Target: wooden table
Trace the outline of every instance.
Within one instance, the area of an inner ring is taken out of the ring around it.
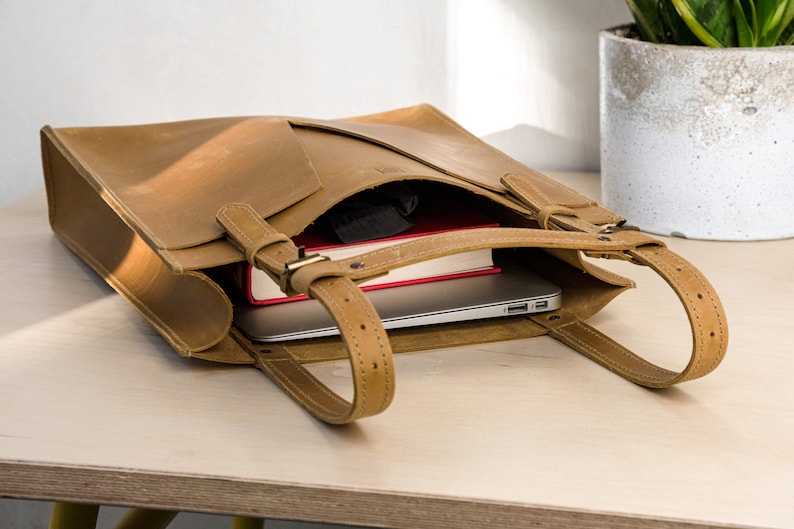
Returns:
[[[751,243],[720,243],[670,239],[668,244],[702,269],[720,292],[730,320],[731,342],[725,362],[710,376],[669,390],[653,391],[634,386],[548,338],[401,355],[396,360],[398,390],[394,404],[384,414],[347,427],[330,427],[313,420],[254,368],[217,365],[178,357],[139,315],[53,237],[47,224],[44,193],[37,193],[0,211],[0,496],[401,528],[500,527],[794,527],[794,240]],[[640,288],[622,295],[591,322],[645,354],[681,362],[689,355],[689,340],[681,311],[665,287],[647,274],[638,275]],[[564,174],[558,178],[596,196],[598,181],[594,175]],[[316,370],[342,386],[349,380],[344,364],[317,365]]]

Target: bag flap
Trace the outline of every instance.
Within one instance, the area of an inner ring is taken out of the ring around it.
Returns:
[[[336,120],[271,117],[234,117],[145,125],[107,127],[45,128],[43,132],[123,220],[158,253],[170,269],[177,272],[207,268],[241,260],[240,252],[226,241],[214,215],[228,203],[248,203],[278,231],[294,237],[336,203],[357,192],[389,182],[404,180],[429,180],[453,185],[484,196],[525,216],[530,215],[525,205],[513,198],[499,180],[508,172],[531,182],[556,204],[575,209],[581,218],[600,225],[614,218],[593,200],[519,163],[476,137],[429,104],[372,115]]]
[[[483,196],[505,207],[528,215],[528,210],[522,205],[512,200],[504,194],[504,187],[499,193],[463,179],[378,144],[345,134],[330,133],[326,130],[296,128],[295,131],[322,181],[322,188],[300,202],[267,219],[270,224],[280,232],[290,236],[300,233],[323,213],[346,198],[367,189],[396,181],[428,181],[442,183]]]
[[[85,177],[125,221],[154,248],[171,250],[196,246],[221,237],[224,233],[214,219],[218,209],[227,203],[242,202],[250,204],[264,217],[282,210],[318,190],[322,186],[309,159],[289,124],[283,119],[255,117],[251,118],[223,118],[137,126],[67,128],[48,131],[79,164]]]
[[[425,104],[382,113],[338,120],[290,119],[294,125],[333,131],[351,135],[377,144],[419,161],[437,170],[498,193],[508,192],[500,181],[503,175],[511,173],[529,180],[558,205],[574,208],[582,208],[598,205],[596,201],[579,193],[520,163],[473,135],[450,118],[431,105]]]

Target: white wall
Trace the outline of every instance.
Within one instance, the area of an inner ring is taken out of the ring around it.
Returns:
[[[368,113],[423,102],[435,104],[472,131],[526,163],[546,169],[598,169],[597,29],[630,19],[623,0],[129,0],[115,2],[99,0],[0,0],[0,206],[42,186],[38,131],[42,125],[67,126],[153,122],[225,115],[277,114],[336,117]],[[18,528],[40,526],[47,517],[47,504],[0,500],[0,519]],[[229,527],[210,516],[194,527]]]
[[[288,114],[322,117],[343,117],[425,102],[435,104],[466,127],[526,163],[543,168],[595,169],[598,165],[597,74],[597,29],[629,19],[623,0],[233,0],[130,0],[118,3],[96,0],[0,0],[0,206],[42,185],[37,132],[42,125],[65,126],[153,122],[223,115]]]
[[[543,169],[576,169],[597,170],[599,166],[598,81],[597,30],[631,19],[623,0],[481,0],[449,3],[449,25],[452,43],[448,50],[449,77],[448,102],[459,120],[480,136],[525,163]]]

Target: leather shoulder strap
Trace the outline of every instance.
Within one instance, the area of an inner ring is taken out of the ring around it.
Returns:
[[[353,375],[354,397],[349,403],[319,381],[285,351],[277,346],[261,350],[238,334],[233,334],[256,360],[258,366],[317,418],[332,423],[344,423],[378,413],[388,406],[394,391],[394,374],[388,338],[374,309],[355,284],[411,263],[474,249],[528,247],[577,250],[600,257],[619,258],[651,267],[667,281],[678,295],[688,316],[694,339],[690,362],[681,372],[674,372],[652,364],[601,333],[565,309],[532,317],[534,321],[547,329],[550,335],[633,382],[650,387],[664,387],[704,375],[720,364],[727,346],[727,328],[723,309],[713,288],[696,268],[669,250],[659,241],[637,230],[585,232],[512,228],[483,228],[433,235],[339,261],[331,261],[313,256],[299,256],[297,248],[259,217],[253,209],[244,205],[232,204],[219,210],[218,220],[251,262],[278,280],[286,293],[304,293],[319,300],[336,321],[347,349]],[[556,210],[540,207],[537,211],[547,211],[546,223],[553,227],[558,215],[570,217],[567,209]],[[565,223],[585,227],[586,223],[566,218]]]
[[[707,374],[720,363],[727,349],[728,331],[724,310],[714,289],[698,269],[649,235],[634,230],[616,231],[607,234],[512,228],[485,228],[434,235],[339,261],[327,261],[296,271],[290,283],[299,291],[306,290],[322,277],[343,276],[359,281],[378,276],[396,267],[457,252],[483,248],[507,248],[530,247],[548,249],[574,249],[599,257],[618,258],[651,268],[669,284],[677,295],[687,315],[693,339],[689,364],[680,372],[674,372],[655,366],[590,326],[573,313],[564,309],[547,314],[532,316],[532,320],[547,329],[550,335],[629,380],[648,387],[666,387]]]
[[[386,409],[393,398],[395,386],[391,347],[380,318],[369,301],[351,279],[343,276],[326,276],[313,282],[303,293],[320,301],[335,320],[347,349],[353,382],[354,393],[351,401],[346,400],[329,388],[308,371],[285,350],[277,345],[258,347],[235,330],[231,334],[254,358],[257,366],[295,400],[316,417],[331,424],[342,424],[379,413]],[[254,209],[247,205],[233,204],[220,209],[217,219],[252,264],[268,273],[281,283],[287,292],[295,292],[287,282],[294,268],[303,266],[297,249],[288,238],[278,233],[258,215]]]
[[[706,375],[719,365],[727,349],[728,331],[724,310],[713,288],[695,267],[676,254],[663,247],[647,247],[627,251],[635,260],[652,268],[671,286],[678,296],[687,314],[693,340],[689,363],[680,371],[667,370],[649,362],[580,319],[577,315],[563,309],[548,315],[535,315],[530,318],[548,330],[550,335],[610,370],[637,384],[653,388],[663,388]]]
[[[618,258],[649,267],[662,277],[676,293],[686,312],[692,333],[693,343],[690,360],[684,369],[679,372],[667,370],[645,360],[583,321],[574,314],[563,310],[547,317],[540,315],[532,316],[533,321],[547,328],[550,335],[625,378],[646,387],[662,388],[703,376],[718,367],[727,351],[728,329],[725,311],[714,288],[696,267],[661,244],[647,244],[616,254],[590,253],[598,257]],[[537,215],[538,223],[547,230],[560,230],[596,234],[601,241],[609,242],[616,238],[623,238],[627,232],[637,233],[636,228],[624,226],[625,220],[619,218],[616,224],[608,227],[598,226],[578,217],[575,211],[557,206],[541,190],[525,179],[513,174],[503,175],[502,183]]]

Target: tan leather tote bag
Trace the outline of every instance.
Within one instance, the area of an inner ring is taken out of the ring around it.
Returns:
[[[654,237],[626,227],[621,216],[485,144],[432,106],[419,106],[338,121],[284,117],[233,117],[147,125],[42,129],[42,151],[51,225],[56,235],[137,309],[180,355],[219,362],[256,365],[319,420],[340,424],[382,412],[391,402],[396,383],[391,353],[548,334],[634,383],[659,388],[705,375],[719,365],[727,346],[727,320],[716,293],[700,272]],[[407,264],[477,248],[522,248],[531,267],[563,288],[563,308],[553,312],[523,317],[385,332],[376,312],[356,284]],[[429,236],[349,259],[337,261],[301,257],[291,239],[341,200],[367,189],[395,181],[422,182],[462,196],[498,219],[503,227],[466,230]],[[690,363],[679,373],[653,365],[584,322],[634,283],[596,266],[582,256],[624,260],[656,270],[677,294],[689,319],[693,340]],[[322,302],[338,324],[342,338],[266,344],[251,342],[235,328],[229,292],[214,277],[218,267],[245,260],[269,274],[287,294],[303,293]],[[344,358],[350,359],[354,392],[349,402],[333,392],[302,366],[305,362]]]

